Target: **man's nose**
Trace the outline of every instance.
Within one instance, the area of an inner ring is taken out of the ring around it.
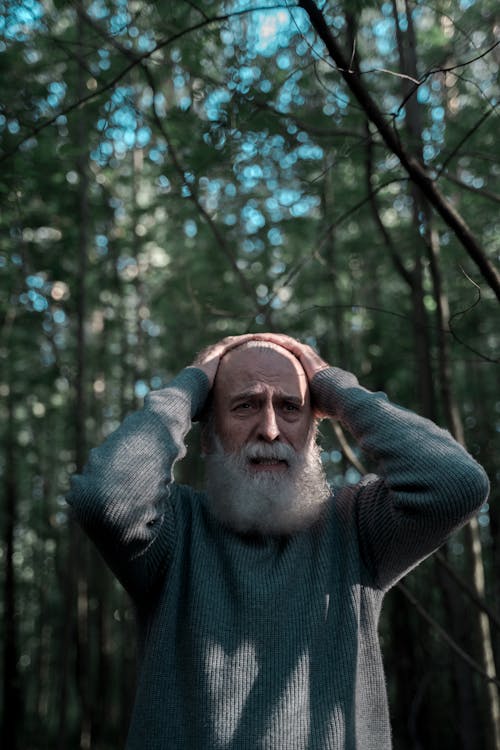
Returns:
[[[275,411],[273,404],[269,404],[264,407],[259,425],[259,439],[269,442],[279,439],[280,434]]]

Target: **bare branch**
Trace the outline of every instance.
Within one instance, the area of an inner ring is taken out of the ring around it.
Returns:
[[[191,1],[193,0],[184,0],[184,2],[199,13],[205,20],[209,20],[209,16],[207,15],[203,9],[196,5],[197,4]]]
[[[446,558],[443,553],[438,551],[434,556],[439,565],[444,569],[453,580],[474,603],[477,607],[485,612],[488,616],[492,624],[500,631],[500,616],[489,607],[486,603],[477,593],[469,583],[460,576]]]
[[[167,144],[170,156],[175,169],[187,191],[189,197],[195,205],[198,212],[210,228],[219,247],[228,260],[230,265],[237,277],[244,292],[253,301],[256,311],[261,314],[265,312],[265,308],[257,303],[255,299],[255,292],[252,286],[237,264],[236,258],[218,227],[200,200],[193,185],[186,182],[184,169],[179,160],[163,120],[158,113],[156,101],[156,83],[150,69],[140,60],[140,66],[153,92],[153,119],[159,131]],[[129,58],[134,54],[123,46],[116,40],[112,40],[115,47],[120,53]],[[107,36],[106,32],[83,12],[82,14],[90,24],[94,28],[102,35]]]
[[[355,308],[402,319],[411,324],[411,319],[410,315],[378,307],[360,304],[360,303],[353,302],[349,304],[319,305],[314,305],[301,309],[300,314],[305,314],[317,310],[327,310],[342,309],[351,310]],[[493,359],[476,350],[462,340],[452,331],[444,328],[444,333],[451,334],[458,343],[481,359],[496,365],[500,360]],[[425,327],[432,331],[438,330],[436,326],[429,325]],[[473,305],[466,310],[456,314],[452,317],[465,313],[475,305]]]
[[[496,42],[479,55],[467,61],[446,67],[439,67],[433,68],[426,72],[418,81],[414,79],[415,85],[407,94],[400,104],[395,114],[398,115],[404,107],[406,103],[415,93],[420,86],[428,80],[428,78],[436,74],[442,74],[451,73],[461,68],[466,67],[489,54],[491,52],[500,44],[500,42]]]
[[[371,200],[372,194],[376,194],[385,187],[394,183],[403,181],[406,177],[401,179],[389,180],[379,185],[360,201],[345,212],[333,222],[329,224],[319,237],[317,242],[312,250],[307,255],[303,255],[296,265],[290,270],[280,284],[276,286],[273,296],[269,302],[269,306],[278,297],[280,289],[288,286],[302,269],[314,258],[321,258],[320,252],[325,244],[328,240],[333,230],[339,226],[353,214],[357,212],[361,207]]]
[[[488,682],[494,683],[498,687],[500,687],[500,680],[491,676],[466,652],[461,647],[429,613],[403,583],[399,582],[396,587],[407,599],[432,628],[447,644],[468,666],[480,675]]]
[[[361,461],[359,460],[348,442],[342,427],[337,421],[333,421],[333,429],[343,453],[351,465],[362,475],[366,475],[366,469]]]
[[[188,195],[196,207],[198,211],[210,228],[216,240],[219,247],[229,262],[232,269],[237,277],[244,292],[253,302],[258,313],[263,313],[262,306],[258,305],[255,299],[255,293],[252,286],[237,264],[236,258],[225,239],[216,223],[205,208],[199,198],[193,185],[188,183],[185,178],[185,171],[180,162],[164,124],[157,110],[156,101],[156,96],[153,96],[153,109],[155,122],[160,132],[166,141],[171,159],[175,169],[187,190]],[[142,67],[145,73],[154,95],[156,93],[156,85],[150,70],[146,67]]]
[[[495,107],[490,108],[492,109],[487,110],[468,132],[464,135],[452,150],[440,167],[437,173],[437,178],[440,177],[450,162],[460,150],[465,143],[482,125],[495,111]]]
[[[380,232],[396,269],[399,274],[411,289],[414,287],[414,280],[411,272],[406,269],[399,254],[396,249],[390,233],[386,228],[381,218],[376,198],[376,192],[373,188],[373,160],[372,156],[373,142],[369,137],[366,152],[365,167],[366,179],[371,208],[374,221]],[[369,130],[368,123],[366,123],[366,129],[369,136]]]
[[[452,175],[447,171],[443,176],[443,177],[464,189],[474,193],[484,198],[494,202],[500,204],[500,195],[484,189],[482,188],[477,188],[462,181],[456,176]]]
[[[482,298],[481,289],[479,285],[467,274],[463,268],[461,270],[463,274],[475,288],[477,292],[476,300],[473,303],[463,310],[458,311],[449,317],[448,324],[449,332],[458,343],[473,353],[485,360],[493,364],[498,364],[500,360],[491,358],[479,352],[461,339],[456,332],[451,323],[457,318],[466,314],[480,303]]]
[[[404,182],[409,178],[402,177],[404,178],[396,178],[387,180],[372,188],[369,193],[364,196],[363,198],[342,214],[333,222],[329,226],[325,231],[321,240],[321,246],[325,240],[326,237],[333,229],[337,227],[362,207],[371,201],[374,196],[386,187],[395,183]]]
[[[376,127],[387,146],[397,157],[410,178],[422,191],[436,212],[437,211],[479,268],[485,280],[500,300],[500,274],[486,255],[473,233],[460,214],[438,189],[435,181],[430,178],[425,167],[420,160],[416,158],[405,150],[384,116],[362,83],[359,77],[350,73],[343,53],[328,26],[322,13],[312,0],[299,0],[299,4],[308,14],[313,25],[350,89],[365,111],[368,118]]]

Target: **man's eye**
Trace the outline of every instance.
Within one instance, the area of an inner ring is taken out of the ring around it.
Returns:
[[[288,412],[294,412],[299,410],[299,408],[296,404],[292,403],[285,403],[284,406],[284,410]]]
[[[248,402],[242,402],[244,403],[237,404],[235,408],[238,410],[246,410],[250,409],[252,405]]]

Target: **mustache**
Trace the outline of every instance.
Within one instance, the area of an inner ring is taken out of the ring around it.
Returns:
[[[250,443],[243,446],[239,452],[239,458],[246,462],[250,462],[258,460],[272,460],[285,462],[288,466],[292,465],[297,461],[298,455],[296,451],[291,446],[281,443],[275,443],[271,444],[263,443]]]

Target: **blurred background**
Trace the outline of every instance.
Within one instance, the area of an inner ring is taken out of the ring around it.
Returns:
[[[283,331],[316,346],[327,361],[355,372],[367,388],[386,390],[392,399],[446,426],[486,468],[492,481],[492,498],[473,522],[387,596],[381,628],[396,750],[500,749],[499,486],[500,231],[499,7],[493,0],[363,0],[313,3],[188,0],[5,1],[0,3],[0,483],[1,747],[11,750],[119,749],[123,744],[135,684],[134,615],[127,598],[70,519],[64,499],[70,475],[83,467],[89,449],[103,440],[151,389],[160,388],[206,345],[228,334],[265,330]],[[333,486],[357,481],[369,461],[337,426],[324,425],[322,439],[324,465]],[[177,468],[177,479],[198,485],[204,480],[194,432],[187,457]]]

